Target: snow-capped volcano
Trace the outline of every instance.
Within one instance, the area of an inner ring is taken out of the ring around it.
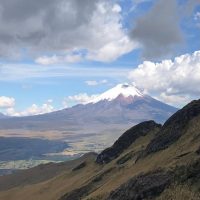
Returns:
[[[85,132],[89,133],[88,129],[91,128],[93,133],[98,131],[98,128],[101,133],[101,129],[106,130],[112,128],[111,133],[113,129],[123,128],[127,128],[132,125],[143,121],[150,120],[154,120],[161,123],[171,116],[177,109],[171,106],[159,101],[155,99],[150,96],[144,94],[133,84],[119,84],[101,94],[91,101],[85,104],[79,104],[72,107],[61,110],[54,112],[36,116],[23,117],[4,119],[0,119],[0,129],[21,129],[21,128],[41,130],[65,130],[67,131],[78,130],[81,132]]]
[[[133,84],[129,84],[125,83],[123,84],[119,84],[103,93],[88,103],[96,103],[100,101],[105,100],[111,101],[115,99],[120,96],[127,97],[142,97],[146,96]]]

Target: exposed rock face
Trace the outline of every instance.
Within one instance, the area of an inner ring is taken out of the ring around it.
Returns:
[[[169,172],[157,171],[155,172],[154,172],[143,175],[138,176],[131,179],[126,183],[121,186],[110,194],[109,197],[105,200],[139,200],[152,199],[162,193],[165,188],[169,185],[172,177]]]
[[[85,167],[86,166],[86,162],[85,161],[83,162],[74,168],[73,167],[72,171],[76,171]]]
[[[168,148],[169,146],[175,142],[185,133],[186,129],[186,127],[190,121],[191,120],[195,117],[199,115],[200,115],[200,100],[195,100],[190,103],[177,112],[168,119],[161,129],[157,135],[150,143],[147,147],[145,153],[148,154],[164,149]]]
[[[137,139],[142,136],[144,136],[148,134],[152,131],[159,130],[161,127],[161,125],[156,123],[153,121],[147,121],[139,124],[126,131],[113,145],[112,147],[106,149],[101,153],[97,156],[97,158],[96,162],[100,164],[107,163],[116,158],[126,149]]]
[[[174,180],[179,184],[189,183],[191,185],[195,185],[199,190],[200,188],[200,158],[195,161],[191,163],[188,165],[184,165],[176,168],[173,173],[174,173]]]
[[[178,185],[192,185],[199,189],[200,179],[200,159],[199,159],[188,165],[185,165],[179,166],[170,171],[161,171],[150,172],[146,174],[137,176],[133,178],[132,178],[124,184],[123,184],[118,188],[110,193],[110,194],[106,200],[144,200],[155,199],[155,197],[159,195],[168,187],[175,184]],[[199,197],[193,199],[200,199],[200,195]]]
[[[200,146],[196,152],[199,156],[200,154]]]

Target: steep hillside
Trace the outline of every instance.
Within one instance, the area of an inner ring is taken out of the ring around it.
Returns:
[[[158,151],[162,149],[164,149],[168,147],[177,141],[180,137],[186,133],[188,124],[189,124],[191,120],[192,120],[199,115],[200,111],[200,108],[199,101],[192,101],[192,102],[180,110],[167,120],[165,124],[163,126],[160,131],[157,135],[151,142],[147,147],[146,152],[147,154]]]
[[[140,137],[145,136],[148,134],[152,133],[150,132],[155,132],[159,130],[161,126],[162,125],[157,124],[153,121],[147,121],[139,124],[126,131],[113,145],[112,147],[106,149],[99,154],[97,158],[97,163],[101,164],[110,162],[112,160],[116,158],[133,143]]]
[[[26,185],[27,184],[35,184],[49,179],[63,173],[68,170],[70,171],[84,162],[91,162],[95,160],[97,155],[94,153],[89,153],[77,159],[65,162],[57,163],[51,163],[40,165],[34,168],[25,170],[18,171],[16,174],[12,174],[0,177],[0,191],[8,189],[13,187]]]
[[[1,190],[0,195],[0,200],[23,200],[27,199],[32,200],[102,200],[139,200],[144,199],[167,200],[171,199],[176,200],[200,200],[200,104],[200,100],[192,102],[177,112],[162,126],[152,121],[143,122],[133,127],[127,131],[109,148],[105,150],[96,157],[96,155],[89,158],[87,156],[82,158],[80,162],[75,163],[72,167],[63,167],[59,168],[60,164],[44,165],[8,176],[0,177]],[[37,169],[43,167],[42,172],[46,171],[48,176],[42,175]],[[53,171],[49,170],[51,165],[53,165]],[[54,173],[56,169],[58,169],[58,173]],[[30,175],[34,172],[34,178]],[[66,162],[63,166],[68,166]]]

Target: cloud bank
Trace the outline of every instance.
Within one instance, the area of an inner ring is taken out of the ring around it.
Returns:
[[[145,61],[140,65],[136,68],[130,72],[129,77],[131,81],[135,82],[138,86],[142,88],[148,93],[158,97],[158,98],[174,105],[182,105],[195,98],[200,98],[200,51],[197,51],[191,54],[185,54],[177,57],[173,60],[163,60],[162,62],[156,63],[148,61]]]
[[[6,109],[4,113],[9,116],[14,116],[18,117],[23,116],[29,116],[42,114],[52,112],[55,110],[52,104],[52,100],[48,100],[48,101],[40,106],[36,104],[33,104],[29,107],[22,111],[17,111],[14,106],[15,105],[10,106]]]
[[[4,108],[2,109],[7,108],[9,108],[14,106],[15,104],[15,99],[12,97],[0,96],[0,108]]]
[[[63,101],[63,105],[64,107],[68,107],[69,104],[71,107],[71,105],[80,104],[86,104],[97,97],[99,95],[97,94],[89,95],[86,93],[79,93],[79,94],[71,96],[65,97]]]
[[[51,64],[63,62],[81,61],[77,56],[83,57],[87,59],[108,62],[114,60],[120,56],[134,49],[136,46],[135,42],[130,40],[128,36],[125,28],[123,28],[121,21],[121,9],[120,5],[112,1],[100,0],[55,0],[51,1],[47,0],[34,1],[32,0],[5,0],[0,0],[0,58],[18,59],[28,54],[35,58],[36,62],[42,64]]]

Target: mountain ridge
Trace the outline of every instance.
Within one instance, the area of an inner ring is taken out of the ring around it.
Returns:
[[[5,200],[26,200],[28,195],[30,200],[38,199],[55,200],[119,200],[117,199],[137,200],[141,199],[146,200],[152,199],[159,200],[177,199],[200,200],[200,157],[199,153],[200,145],[200,109],[200,99],[189,104],[182,109],[178,111],[162,126],[152,121],[143,122],[131,128],[122,134],[112,148],[108,148],[109,152],[113,147],[118,149],[111,157],[108,162],[96,162],[98,157],[103,153],[104,155],[105,150],[101,152],[98,156],[94,155],[91,159],[84,158],[69,167],[66,161],[64,165],[69,170],[63,171],[63,167],[54,175],[54,169],[63,164],[54,164],[52,169],[48,171],[49,175],[45,176],[38,172],[38,168],[45,170],[49,168],[48,164],[28,170],[28,173],[20,172],[20,176],[25,176],[16,183],[16,178],[19,173],[13,174],[8,176],[0,177],[0,185],[6,184],[9,189],[0,191],[0,199]],[[174,141],[172,136],[167,139],[171,144],[143,156],[148,149],[148,145],[158,145],[153,142],[158,136],[165,139],[165,135],[173,132],[174,136],[179,135],[179,127],[182,134]],[[30,177],[30,173],[34,173],[34,185]],[[178,129],[168,128],[172,125]],[[30,179],[30,182],[23,182]],[[187,125],[182,126],[183,123]]]
[[[107,163],[116,158],[136,140],[140,137],[144,136],[147,134],[151,133],[152,131],[159,130],[161,127],[161,125],[156,123],[153,121],[144,121],[146,122],[141,122],[141,123],[131,128],[124,133],[122,134],[124,135],[120,136],[112,146],[102,151],[97,157],[96,162],[100,164],[102,164]]]

